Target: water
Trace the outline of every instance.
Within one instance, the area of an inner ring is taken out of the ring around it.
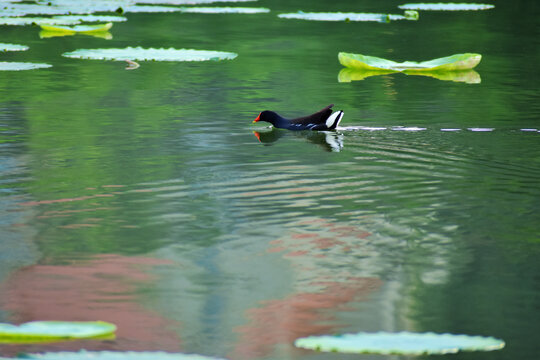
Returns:
[[[506,348],[499,352],[458,354],[457,359],[537,359],[540,215],[540,110],[538,92],[538,4],[524,0],[497,4],[493,11],[420,13],[420,20],[389,23],[333,23],[278,19],[277,13],[293,11],[365,11],[399,13],[396,2],[342,1],[327,3],[264,1],[256,5],[272,8],[272,13],[251,15],[128,14],[128,22],[114,24],[112,40],[81,36],[40,39],[36,27],[0,27],[1,41],[30,45],[26,53],[2,53],[2,60],[52,63],[52,69],[0,73],[0,321],[15,323],[36,320],[107,320],[119,325],[117,340],[30,345],[0,345],[0,355],[11,356],[21,351],[98,350],[153,350],[178,351],[238,359],[339,359],[351,357],[297,350],[291,343],[300,336],[365,331],[431,331],[493,336],[506,340]],[[361,81],[339,83],[338,51],[362,53],[402,61],[419,61],[465,52],[480,52],[484,58],[476,70],[482,82],[471,84],[400,74],[371,77]],[[141,62],[141,68],[126,72],[124,63],[65,59],[59,54],[79,48],[136,46],[190,48],[238,52],[237,60],[212,63],[173,63]],[[346,114],[338,133],[292,133],[250,125],[259,112],[269,108],[291,117],[320,109],[332,102]],[[359,358],[400,358],[363,355]]]

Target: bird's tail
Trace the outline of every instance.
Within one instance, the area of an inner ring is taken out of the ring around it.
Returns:
[[[344,113],[341,109],[340,111],[337,111],[331,114],[326,121],[326,125],[328,128],[329,129],[334,129],[338,126],[340,122],[343,117]]]

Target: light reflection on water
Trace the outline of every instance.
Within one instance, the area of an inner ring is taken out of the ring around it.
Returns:
[[[11,219],[13,233],[23,235],[28,227],[39,229],[37,237],[42,248],[53,247],[58,238],[70,243],[63,246],[65,253],[43,253],[41,263],[16,270],[3,285],[1,300],[7,321],[20,322],[35,319],[107,319],[120,325],[117,341],[83,345],[88,349],[136,349],[177,351],[186,349],[207,354],[225,354],[236,359],[273,358],[276,348],[295,358],[303,353],[289,347],[295,338],[312,334],[337,333],[346,331],[424,329],[407,318],[407,306],[401,304],[411,281],[425,287],[443,287],[477,260],[470,240],[479,235],[495,247],[489,236],[511,231],[504,222],[509,215],[502,207],[520,200],[523,223],[533,223],[535,202],[522,200],[537,198],[540,172],[525,161],[509,163],[502,159],[489,159],[489,154],[464,148],[455,141],[467,142],[467,136],[485,136],[472,133],[442,133],[430,130],[410,133],[388,130],[384,132],[343,132],[341,154],[313,143],[313,134],[286,133],[270,146],[264,146],[253,136],[255,157],[281,152],[281,159],[215,164],[189,160],[191,170],[180,178],[133,184],[100,184],[80,190],[78,196],[14,202],[7,210],[25,217],[17,227]],[[77,349],[81,343],[23,347],[28,350],[53,349]],[[99,239],[113,236],[126,239],[101,251]],[[337,161],[317,162],[324,154],[345,155]],[[89,255],[106,251],[142,256]],[[505,140],[509,132],[493,132],[487,136]],[[512,138],[521,141],[530,133],[511,134]],[[485,137],[471,140],[481,150]],[[492,202],[497,214],[481,203]],[[298,160],[295,148],[306,154]],[[477,225],[466,220],[473,213]],[[5,350],[12,355],[22,347]],[[484,225],[478,219],[491,216]],[[129,333],[134,327],[146,330]]]

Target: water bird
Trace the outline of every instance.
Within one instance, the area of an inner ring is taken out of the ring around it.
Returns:
[[[343,110],[332,112],[332,108],[335,104],[330,104],[321,110],[313,114],[293,119],[287,119],[272,111],[266,110],[260,113],[253,122],[265,121],[271,123],[274,127],[291,130],[334,130],[340,122],[344,114]]]

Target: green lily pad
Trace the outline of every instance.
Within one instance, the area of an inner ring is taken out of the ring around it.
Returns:
[[[20,26],[36,24],[65,25],[75,25],[80,23],[81,21],[74,19],[66,18],[66,19],[58,17],[59,18],[29,17],[0,17],[0,25],[16,25]]]
[[[295,19],[319,21],[363,21],[384,22],[388,22],[398,20],[418,20],[418,12],[407,12],[403,15],[368,13],[353,13],[349,12],[345,13],[341,12],[306,12],[300,11],[295,13],[289,13],[279,14],[277,17],[289,19]]]
[[[52,67],[52,65],[41,63],[19,62],[0,62],[0,71],[16,71],[29,70]]]
[[[78,25],[69,27],[67,26],[56,26],[44,24],[40,24],[41,28],[46,31],[60,32],[71,33],[88,33],[105,32],[111,28],[113,24],[111,23],[105,23],[107,24],[89,25]]]
[[[456,353],[460,351],[489,351],[502,349],[505,345],[504,341],[491,337],[446,334],[402,332],[398,333],[388,333],[384,332],[374,333],[347,334],[336,336],[315,336],[297,339],[294,346],[303,348],[326,352],[359,353],[390,354],[411,355]]]
[[[123,22],[127,21],[127,17],[108,15],[88,15],[80,14],[78,15],[68,15],[54,16],[51,20],[68,21],[72,21],[76,22],[73,25],[77,24],[81,22]],[[55,24],[45,22],[46,24],[55,25]],[[73,24],[58,24],[61,25],[71,25]]]
[[[118,60],[123,61],[127,60],[150,61],[197,61],[220,60],[229,60],[237,57],[237,53],[227,52],[186,49],[160,49],[150,48],[146,49],[139,47],[134,48],[128,47],[123,49],[112,48],[108,49],[81,49],[62,54],[63,56],[72,58],[102,60]]]
[[[338,55],[339,62],[344,66],[357,69],[372,70],[391,70],[398,71],[413,70],[418,72],[423,71],[445,71],[466,70],[474,68],[481,60],[481,55],[472,53],[458,54],[450,56],[422,62],[415,62],[409,61],[400,63],[381,58],[359,54],[340,52]]]
[[[0,323],[0,343],[22,343],[74,339],[93,338],[113,334],[116,329],[116,325],[109,323],[100,321],[90,322],[73,322],[51,321],[36,321],[22,324],[17,326],[12,324]]]
[[[24,354],[24,359],[47,360],[226,360],[213,357],[209,357],[195,354],[169,353],[165,352],[136,352],[132,351],[128,352],[104,351],[87,351],[83,350],[78,352],[54,352],[39,354]],[[5,360],[9,358],[0,358],[0,360]]]
[[[183,7],[181,11],[185,13],[196,13],[215,14],[232,13],[245,14],[266,13],[270,12],[270,9],[264,8],[240,7]]]
[[[402,9],[413,10],[425,10],[448,11],[468,11],[485,10],[494,8],[496,6],[488,4],[462,3],[412,3],[408,4],[403,4],[398,7]]]
[[[29,47],[24,45],[13,44],[5,43],[0,43],[0,52],[3,51],[25,51],[29,49]]]

